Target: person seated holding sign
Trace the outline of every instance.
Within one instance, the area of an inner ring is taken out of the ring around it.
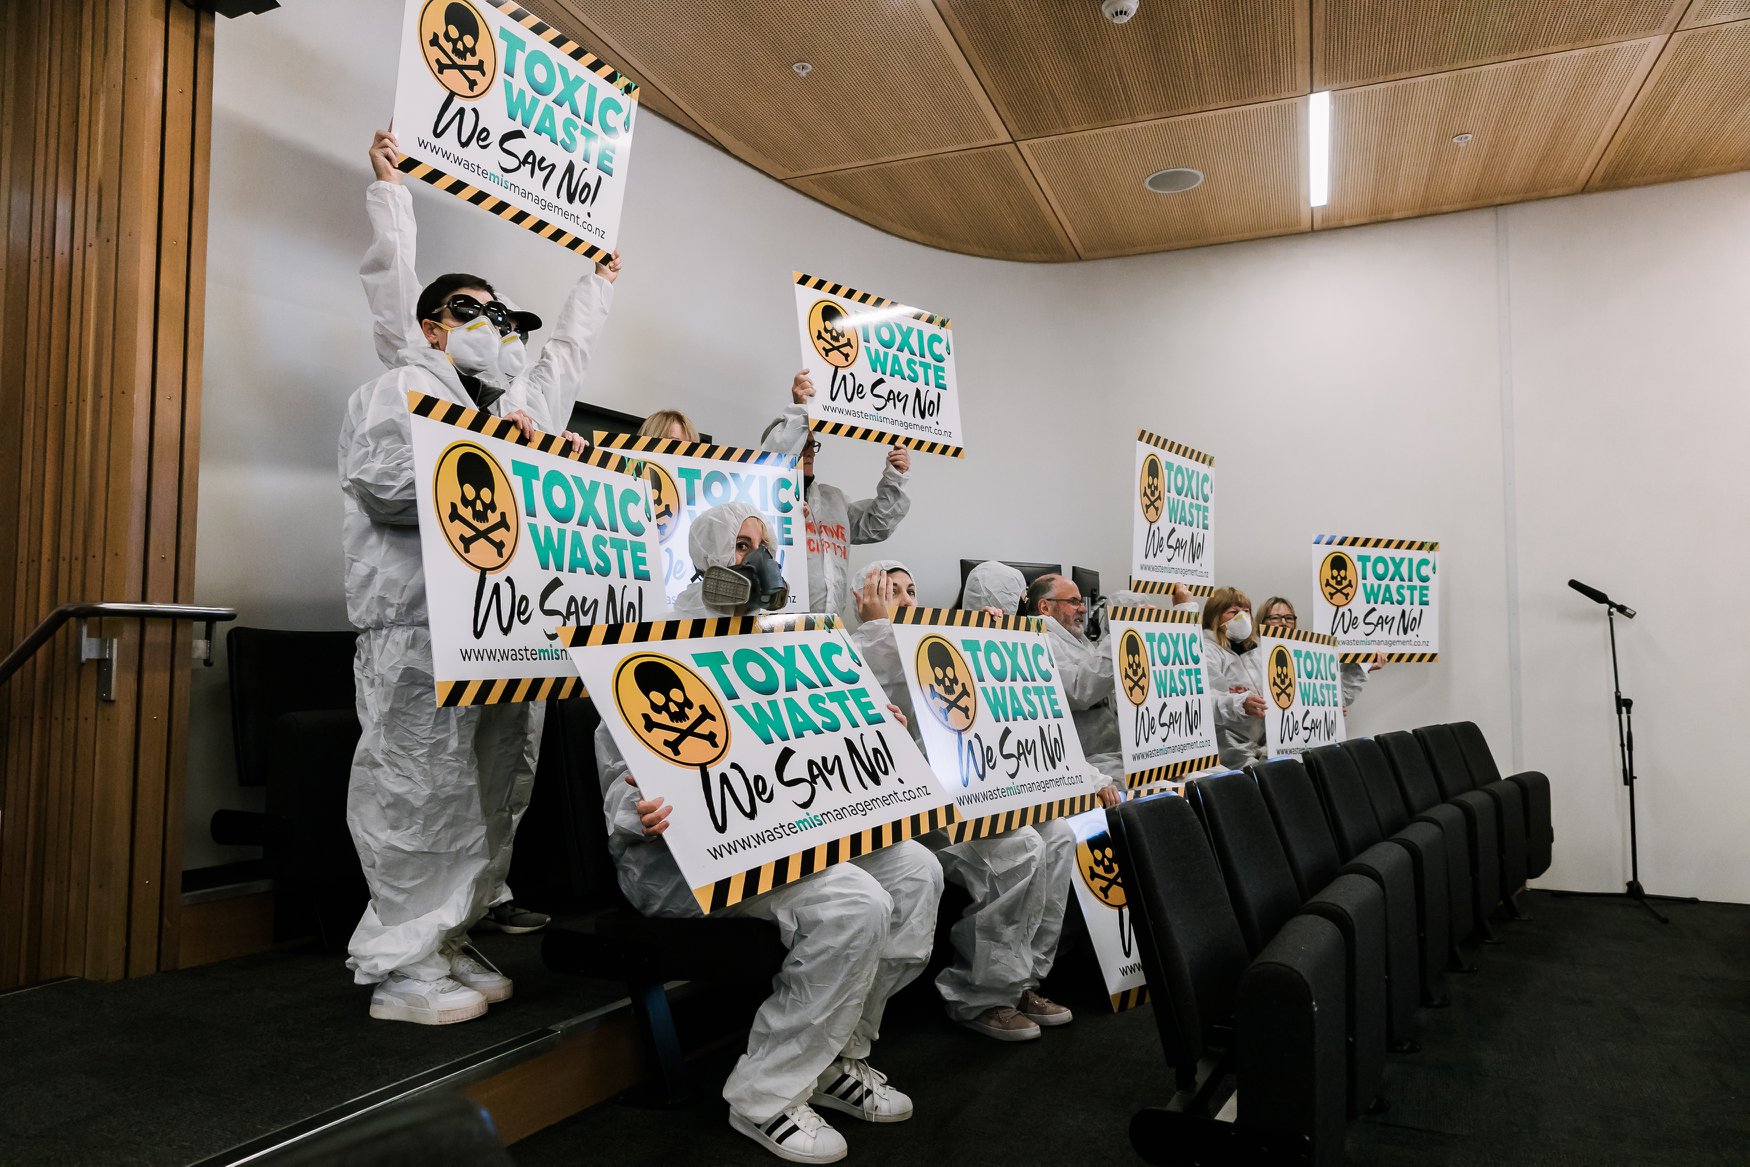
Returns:
[[[913,1101],[867,1063],[887,1001],[927,965],[943,881],[940,868],[922,844],[905,840],[722,909],[722,913],[770,920],[790,952],[755,1017],[746,1048],[723,1088],[732,1128],[791,1162],[826,1163],[845,1157],[847,1142],[813,1107],[824,1107],[873,1122],[901,1122],[913,1114]],[[640,912],[650,916],[697,917],[701,909],[662,839],[673,808],[663,798],[643,799],[611,734],[603,724],[594,739],[612,853],[623,893]],[[783,581],[774,556],[777,544],[758,509],[734,502],[709,509],[693,520],[688,545],[696,571],[714,579],[696,579],[676,600],[674,618],[744,615],[781,605]],[[732,608],[713,607],[705,596],[720,597],[724,568],[748,580],[744,598]]]
[[[1204,657],[1220,762],[1234,770],[1266,757],[1266,732],[1264,718],[1267,707],[1263,654],[1254,651],[1258,644],[1252,623],[1252,603],[1244,593],[1232,587],[1218,587],[1205,599],[1202,611]]]
[[[889,450],[874,498],[851,503],[838,488],[816,481],[813,462],[821,444],[811,431],[805,402],[816,393],[807,371],[796,373],[792,385],[792,403],[762,434],[762,449],[799,456],[804,480],[804,503],[808,564],[809,603],[812,610],[850,617],[854,603],[850,588],[849,546],[885,542],[909,512],[911,501],[903,488],[910,470],[909,452],[898,445]]]
[[[1367,662],[1343,662],[1339,668],[1343,710],[1346,715],[1368,680],[1370,673],[1385,667],[1388,662],[1386,653],[1378,652]],[[1267,636],[1274,630],[1294,631],[1297,627],[1297,614],[1292,602],[1282,596],[1271,596],[1260,608],[1260,629]]]
[[[1053,962],[1069,885],[1067,868],[1060,889],[1048,885],[1049,875],[1042,867],[1043,839],[1032,827],[951,844],[943,831],[925,837],[948,879],[965,888],[973,901],[951,930],[956,960],[935,979],[951,1020],[994,1039],[1011,1042],[1038,1039],[1042,1026],[1063,1025],[1074,1019],[1070,1010],[1037,993],[1040,980]],[[856,599],[861,623],[852,635],[852,642],[887,695],[908,713],[916,740],[922,744],[891,620],[900,609],[916,605],[915,582],[908,568],[897,561],[885,560],[866,567]],[[1042,962],[1035,954],[1043,933],[1049,947]],[[1047,929],[1046,916],[1055,904],[1055,923]]]
[[[386,178],[371,186],[372,219],[378,236],[361,272],[377,323],[378,348],[398,344],[390,370],[351,394],[337,449],[343,500],[342,546],[349,620],[360,629],[354,668],[360,731],[349,784],[347,817],[371,898],[349,943],[348,965],[359,984],[374,984],[369,1013],[377,1018],[439,1025],[471,1019],[512,994],[511,980],[463,949],[466,934],[496,902],[509,902],[504,885],[516,823],[528,801],[545,709],[533,702],[448,709],[436,706],[407,397],[414,391],[513,420],[525,435],[555,431],[569,416],[608,311],[620,265],[617,256],[585,272],[569,296],[538,362],[510,377],[502,360],[523,326],[486,279],[458,272],[440,276],[413,297],[411,208],[405,191]],[[393,175],[394,139],[380,134],[372,150],[373,165]],[[399,216],[386,227],[379,214]]]

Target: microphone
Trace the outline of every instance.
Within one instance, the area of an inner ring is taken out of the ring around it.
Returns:
[[[1635,618],[1636,614],[1635,610],[1612,600],[1603,591],[1574,579],[1570,579],[1567,584],[1571,589],[1596,602],[1604,605],[1631,619]]]

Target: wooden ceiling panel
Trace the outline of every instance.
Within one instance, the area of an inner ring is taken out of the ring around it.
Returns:
[[[1580,191],[1664,42],[1657,37],[1337,92],[1332,95],[1332,167],[1329,205],[1314,213],[1319,228],[1430,214]],[[1456,146],[1451,139],[1462,132],[1474,135],[1468,145]]]
[[[1003,142],[1008,135],[940,16],[928,0],[837,0],[833,3],[731,0],[588,0],[589,25],[610,51],[641,72],[654,78],[683,111],[733,152],[779,178]],[[807,77],[798,76],[791,66],[804,60],[814,67]]]
[[[1679,27],[1688,28],[1728,21],[1750,18],[1750,0],[1693,0]]]
[[[875,227],[926,245],[987,257],[1031,261],[1075,260],[1076,253],[1014,145],[1005,145],[799,178],[790,181],[792,187]]]
[[[1092,258],[1166,250],[1309,230],[1306,182],[1306,100],[1288,100],[1023,142],[1021,147],[1082,256]],[[1148,173],[1174,165],[1203,170],[1206,180],[1196,189],[1169,195],[1154,194],[1142,184]]]
[[[1452,70],[1505,60],[1641,38],[1672,31],[1690,0],[1312,0],[1313,89],[1336,89]]]
[[[567,34],[639,85],[639,105],[712,144],[716,144],[707,131],[682,110],[648,78],[609,51],[581,13],[574,0],[520,0],[524,7],[534,14]]]
[[[1750,169],[1750,21],[1701,27],[1674,35],[1612,142],[1591,183],[1591,189],[1617,188]]]
[[[936,0],[939,7],[1016,138],[1028,138],[1282,98],[1307,92],[1309,69],[1307,0],[1248,0],[1246,4],[1157,2],[1143,4],[1135,17],[1121,27],[1104,19],[1095,0]]]

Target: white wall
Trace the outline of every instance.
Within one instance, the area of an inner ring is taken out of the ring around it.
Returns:
[[[1059,266],[1005,264],[936,252],[880,234],[802,197],[652,117],[640,128],[623,240],[628,263],[589,396],[632,412],[678,405],[723,441],[750,443],[781,403],[796,360],[788,271],[816,271],[953,316],[971,453],[964,462],[918,458],[912,518],[881,552],[914,565],[925,601],[950,602],[961,556],[1059,560],[1098,567],[1113,587],[1128,559],[1129,434],[1141,424],[1214,452],[1219,462],[1221,576],[1252,591],[1310,600],[1308,536],[1329,530],[1441,539],[1446,651],[1437,667],[1388,669],[1373,682],[1351,722],[1362,733],[1469,715],[1481,722],[1505,762],[1516,736],[1557,783],[1558,862],[1546,883],[1605,888],[1621,882],[1607,692],[1598,688],[1597,611],[1559,586],[1572,573],[1656,607],[1641,541],[1614,531],[1700,532],[1722,489],[1698,483],[1745,410],[1739,346],[1750,251],[1743,220],[1745,176],[1167,255]],[[284,627],[342,627],[334,443],[345,396],[375,371],[355,266],[364,243],[365,145],[391,104],[390,81],[367,70],[394,36],[395,13],[344,6],[355,34],[342,46],[310,34],[337,0],[303,0],[297,21],[280,14],[220,22],[198,598],[239,605],[247,622]],[[1657,889],[1750,900],[1750,865],[1718,800],[1735,809],[1690,723],[1722,724],[1747,693],[1726,662],[1707,678],[1648,647],[1712,640],[1707,629],[1660,628],[1651,611],[1628,631],[1647,776],[1643,880]],[[582,264],[550,245],[420,186],[421,275],[473,269],[536,308],[555,306]],[[189,866],[234,857],[205,837],[211,807],[250,803],[233,784],[223,672],[197,672],[190,770]],[[851,490],[874,481],[881,451],[838,440],[822,452],[821,474]],[[1656,444],[1667,475],[1619,472],[1632,439]],[[1510,650],[1509,618],[1525,614],[1523,658]],[[1510,680],[1523,665],[1524,707],[1515,708]],[[1636,291],[1592,306],[1614,280]]]

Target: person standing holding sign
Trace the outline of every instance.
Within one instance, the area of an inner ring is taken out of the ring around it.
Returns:
[[[845,1156],[847,1143],[813,1108],[822,1106],[873,1122],[898,1122],[910,1118],[914,1103],[868,1063],[887,1001],[928,964],[943,881],[940,868],[923,845],[907,839],[721,909],[722,913],[770,920],[790,952],[753,1024],[747,1047],[724,1086],[731,1127],[785,1160],[806,1163],[831,1163]],[[664,799],[643,799],[605,721],[594,737],[610,843],[621,890],[636,909],[648,916],[697,917],[700,905],[661,838],[673,809]],[[752,614],[776,603],[783,579],[772,554],[777,544],[756,507],[729,502],[698,515],[688,533],[692,562],[701,576],[676,598],[675,618]],[[724,595],[729,572],[747,580],[742,599],[731,607],[706,600]]]
[[[409,391],[512,419],[526,435],[562,426],[576,398],[608,311],[620,263],[616,256],[581,277],[537,362],[514,378],[503,376],[502,354],[518,323],[487,280],[459,272],[438,277],[413,299],[418,340],[408,333],[391,370],[352,393],[341,428],[338,459],[343,499],[342,544],[349,620],[360,630],[354,669],[361,734],[349,782],[347,818],[372,898],[350,940],[348,965],[358,983],[375,985],[369,1012],[376,1018],[440,1025],[470,1019],[512,993],[511,981],[461,949],[465,935],[503,890],[516,820],[527,803],[544,710],[531,703],[439,708],[436,699],[408,412]],[[404,213],[405,264],[377,248],[365,262],[365,281],[384,346],[383,287],[402,303],[411,287],[411,206],[375,183],[372,198]],[[373,144],[373,163],[393,149],[393,139]],[[373,288],[372,272],[392,271]]]
[[[762,434],[762,449],[799,456],[804,477],[809,599],[813,610],[848,617],[854,610],[850,584],[849,546],[885,542],[909,512],[911,502],[904,488],[910,469],[910,453],[897,445],[890,450],[874,497],[851,503],[838,488],[816,481],[813,462],[821,444],[810,429],[806,402],[816,393],[812,380],[805,371],[796,374],[791,387],[792,403]]]

